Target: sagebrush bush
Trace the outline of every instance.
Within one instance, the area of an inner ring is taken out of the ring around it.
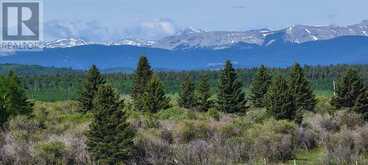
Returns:
[[[64,159],[67,152],[65,144],[62,142],[55,141],[53,142],[46,143],[35,145],[35,150],[36,160],[37,164],[45,164],[43,165],[52,164],[66,164],[66,162]]]
[[[279,161],[290,160],[295,158],[296,140],[296,126],[294,123],[282,120],[278,121],[271,119],[266,121],[262,124],[256,124],[246,132],[246,135],[250,137],[252,141],[252,152],[254,159],[266,159],[272,161]]]
[[[212,108],[207,111],[209,112],[207,112],[209,117],[217,121],[221,120],[220,119],[220,112],[219,114],[218,110]]]
[[[211,131],[206,123],[198,122],[191,122],[187,121],[189,122],[184,122],[179,124],[176,129],[176,133],[177,141],[181,143],[187,143],[193,140],[198,139],[207,139],[210,135]]]
[[[358,135],[354,132],[345,128],[344,129],[337,133],[329,135],[326,141],[325,147],[327,152],[325,160],[329,163],[338,164],[350,164],[352,163],[359,158],[359,151],[361,150],[361,146],[359,145],[357,141]]]

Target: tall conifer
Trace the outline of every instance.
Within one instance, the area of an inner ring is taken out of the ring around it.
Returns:
[[[299,64],[295,64],[291,69],[291,72],[289,76],[288,82],[291,94],[294,96],[295,105],[298,110],[314,111],[314,110],[316,103],[315,94],[314,96],[312,88],[309,82],[304,75],[304,72],[302,68]]]
[[[153,76],[153,77],[148,84],[145,90],[144,94],[142,98],[143,104],[143,111],[148,112],[155,113],[161,110],[165,109],[169,107],[169,99],[165,94],[164,88],[162,84],[159,79],[155,76]]]
[[[246,105],[247,101],[245,97],[245,94],[242,89],[242,85],[238,79],[237,74],[230,61],[226,61],[225,66],[221,74],[218,89],[219,93],[218,94],[218,109],[224,112],[231,113],[244,113],[247,109]]]
[[[210,100],[209,100],[211,96],[210,89],[209,80],[208,75],[202,75],[199,82],[197,90],[197,97],[196,95],[197,101],[197,109],[202,112],[206,112],[210,108],[211,104]]]
[[[181,87],[179,95],[179,101],[178,99],[179,106],[190,109],[194,107],[195,103],[195,83],[194,85],[192,78],[189,76],[191,75],[187,75],[181,85]]]
[[[6,112],[5,101],[5,80],[1,75],[0,78],[0,130],[1,128],[5,122],[7,122],[9,115],[7,111]]]
[[[344,107],[349,108],[353,107],[358,97],[365,92],[365,88],[363,82],[360,77],[357,71],[350,69],[343,74],[343,75],[339,77],[336,83],[336,87],[334,93],[336,94],[331,100],[331,104],[338,108]]]
[[[133,100],[135,109],[138,110],[143,110],[143,102],[142,97],[145,91],[147,85],[150,80],[151,80],[153,72],[152,73],[151,67],[148,60],[145,56],[140,57],[140,58],[135,72],[133,86],[131,96]]]
[[[83,112],[87,112],[93,109],[93,101],[96,95],[97,91],[100,86],[105,84],[105,81],[100,72],[96,66],[97,65],[92,65],[92,66],[88,71],[84,80],[80,95],[78,99],[80,106],[80,111]]]
[[[355,102],[353,109],[357,112],[361,114],[362,114],[363,118],[367,121],[368,121],[368,92],[366,89],[366,91],[359,95],[359,96]]]
[[[28,99],[26,95],[25,90],[20,80],[17,76],[15,72],[11,71],[10,71],[5,81],[5,91],[4,102],[6,110],[9,116],[24,115],[29,115],[32,113],[32,109],[33,105]]]
[[[93,119],[89,129],[86,135],[87,137],[87,148],[94,160],[99,164],[120,164],[123,162],[125,162],[132,156],[133,152],[134,143],[133,142],[135,135],[135,131],[132,129],[127,121],[127,115],[122,109],[122,101],[120,101],[118,96],[113,90],[110,86],[101,85],[99,88],[94,101]]]
[[[256,74],[255,78],[252,82],[250,91],[251,91],[250,99],[255,107],[264,107],[265,105],[265,96],[269,87],[271,83],[271,77],[267,69],[264,65],[261,65],[261,66]]]
[[[285,119],[294,120],[296,115],[296,108],[294,104],[294,102],[293,95],[290,93],[289,88],[287,82],[283,77],[279,76],[273,79],[270,87],[266,95],[266,107],[269,113],[277,119]]]

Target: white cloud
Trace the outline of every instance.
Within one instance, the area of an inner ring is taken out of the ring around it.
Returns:
[[[125,38],[133,38],[149,40],[154,40],[174,34],[178,32],[179,28],[171,20],[167,19],[158,19],[156,20],[146,21],[134,26],[129,27],[127,28],[115,29],[104,26],[95,21],[83,22],[85,21],[73,21],[55,20],[46,22],[44,27],[45,31],[45,40],[52,40],[66,38],[80,38],[84,40],[91,41],[106,41],[119,40]]]
[[[110,29],[106,27],[99,24],[98,22],[94,21],[87,22],[79,21],[72,21],[74,22],[58,20],[54,20],[45,23],[44,31],[46,40],[52,40],[66,38],[79,38],[90,41],[97,41],[114,40],[119,38],[118,32],[113,31]]]
[[[179,31],[180,29],[174,22],[168,19],[157,19],[159,20],[154,20],[142,22],[140,25],[131,27],[127,29],[126,28],[125,34],[129,36],[128,37],[132,38],[136,38],[152,40],[160,39],[160,38],[168,36],[173,35]]]

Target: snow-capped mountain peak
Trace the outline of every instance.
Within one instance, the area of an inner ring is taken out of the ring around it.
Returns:
[[[283,29],[274,31],[267,29],[263,29],[243,31],[206,31],[192,27],[186,28],[174,35],[166,37],[156,41],[148,41],[140,39],[128,39],[128,38],[117,41],[109,42],[89,42],[79,39],[71,38],[45,42],[42,44],[47,48],[62,48],[87,45],[89,44],[112,45],[125,45],[141,47],[147,47],[169,49],[207,48],[216,49],[225,49],[237,44],[241,43],[269,46],[280,41],[300,44],[306,42],[334,39],[335,38],[345,36],[364,36],[368,37],[368,19],[357,24],[346,26],[327,25],[321,26],[299,25],[293,25]]]
[[[49,48],[63,48],[79,46],[88,45],[89,43],[81,39],[69,38],[67,39],[60,39],[52,41],[46,41],[42,43],[42,47]]]
[[[176,33],[176,35],[187,35],[199,33],[203,33],[207,31],[200,29],[192,27],[190,27],[183,29],[183,30]]]
[[[109,45],[127,45],[131,46],[144,47],[149,47],[151,46],[156,42],[152,41],[148,41],[137,39],[123,39],[115,42],[113,42]]]

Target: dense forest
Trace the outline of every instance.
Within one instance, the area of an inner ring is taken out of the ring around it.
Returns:
[[[44,67],[32,65],[2,64],[4,65],[0,65],[0,75],[8,73],[11,70],[15,71],[20,77],[26,88],[28,97],[37,100],[50,101],[75,100],[78,96],[78,91],[80,88],[85,72],[80,70],[75,70],[69,69]],[[368,77],[368,65],[342,65],[320,66],[303,66],[306,77],[311,81],[312,87],[318,95],[323,95],[328,96],[332,95],[333,85],[333,80],[335,80],[339,74],[350,68],[357,70],[361,75],[365,82]],[[186,75],[190,74],[194,81],[198,81],[201,74],[206,74],[208,75],[212,93],[217,91],[215,87],[217,85],[220,74],[220,70],[201,70],[199,71],[170,71],[162,72],[158,71],[156,74],[162,81],[166,88],[164,89],[170,94],[177,94],[179,90],[181,81],[185,79]],[[102,72],[104,77],[119,93],[124,95],[130,93],[133,82],[134,75],[131,73],[118,73]],[[257,68],[238,68],[237,72],[242,83],[245,89],[248,89],[251,81],[254,77],[257,71]],[[285,75],[290,72],[290,68],[270,68],[270,74],[275,75]]]
[[[102,73],[95,64],[87,71],[7,64],[0,66],[0,164],[104,164],[181,165],[264,164],[368,164],[368,93],[366,80],[368,76],[368,65],[302,66],[296,63],[288,68],[268,68],[262,65],[257,68],[235,69],[231,61],[226,61],[223,68],[219,70],[181,72],[154,72],[147,58],[141,56],[134,73]]]

